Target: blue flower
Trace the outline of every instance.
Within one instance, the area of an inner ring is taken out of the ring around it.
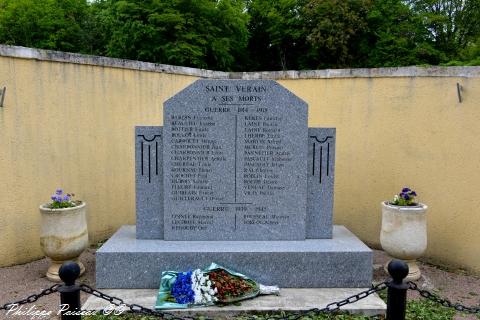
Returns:
[[[186,273],[179,273],[175,282],[172,287],[171,292],[177,303],[184,304],[194,303],[194,292],[192,289],[192,283],[191,278],[192,272],[188,272]]]
[[[57,195],[61,195],[63,192],[63,190],[61,189],[57,189],[56,192]]]
[[[70,197],[67,195],[66,195],[63,197],[63,201],[70,201]]]
[[[410,199],[410,196],[408,194],[404,193],[401,194],[401,195],[403,199],[408,200]]]
[[[417,195],[415,191],[411,191],[410,195],[416,197],[414,196],[418,196]]]
[[[412,190],[407,187],[405,187],[402,189],[402,193],[406,193]]]

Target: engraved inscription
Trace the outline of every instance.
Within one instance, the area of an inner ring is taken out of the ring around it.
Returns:
[[[148,183],[152,183],[152,175],[158,176],[160,163],[159,162],[159,145],[158,139],[161,138],[161,135],[155,135],[151,138],[148,138],[144,135],[136,135],[141,138],[142,138],[139,142],[140,146],[141,168],[141,176],[144,176],[148,178]]]
[[[198,80],[184,95],[180,94],[166,103],[164,119],[165,209],[165,239],[207,240],[226,239],[238,240],[251,239],[305,239],[306,181],[306,105],[273,81],[254,81]],[[288,123],[296,117],[300,125],[292,126]],[[287,232],[294,228],[297,233]],[[189,105],[182,102],[188,99]]]
[[[330,166],[331,157],[330,156],[330,144],[329,140],[333,139],[333,136],[328,136],[323,139],[320,139],[316,136],[310,136],[310,142],[312,146],[313,151],[312,156],[312,164],[311,173],[314,177],[316,174],[316,168],[318,168],[318,180],[321,185],[322,183],[322,178],[325,174],[328,177],[330,174],[329,170]],[[318,156],[318,165],[316,159]],[[317,149],[318,151],[319,154],[317,156]],[[324,167],[324,161],[326,162]],[[322,168],[325,167],[325,170]]]

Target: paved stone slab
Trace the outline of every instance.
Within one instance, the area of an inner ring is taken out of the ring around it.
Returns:
[[[244,301],[238,306],[230,305],[223,307],[196,308],[193,310],[169,310],[167,311],[182,316],[203,315],[209,317],[230,317],[249,312],[259,312],[290,311],[303,311],[315,308],[323,308],[330,303],[341,300],[365,290],[360,288],[324,288],[320,289],[316,288],[311,289],[303,288],[294,289],[282,288],[279,296],[261,296],[254,299]],[[154,307],[158,291],[155,289],[104,289],[101,291],[110,295],[122,298],[125,302],[138,304],[150,308]],[[340,307],[343,311],[370,316],[377,315],[384,315],[386,310],[386,304],[375,294],[360,301]],[[108,306],[108,302],[91,295],[82,307],[85,310],[103,310]]]
[[[162,239],[164,229],[163,225],[164,221],[163,210],[163,147],[162,127],[154,126],[137,126],[135,129],[135,158],[136,204],[136,217],[137,231],[136,236],[140,239]]]
[[[243,273],[266,285],[278,285],[283,288],[294,287],[307,288],[330,287],[370,287],[372,276],[372,251],[343,226],[334,226],[333,239],[310,239],[301,241],[183,241],[147,240],[135,239],[135,226],[124,226],[96,252],[96,283],[99,288],[158,288],[162,270],[186,270],[205,267],[215,262]]]
[[[307,238],[314,239],[327,239],[332,237],[333,223],[332,224],[333,211],[334,189],[335,151],[336,132],[336,128],[308,128],[308,164],[307,168],[308,184],[306,230]]]
[[[165,226],[164,235],[166,240],[302,240],[306,238],[305,229],[307,194],[307,104],[275,81],[267,80],[198,80],[165,102],[164,107],[164,198]]]

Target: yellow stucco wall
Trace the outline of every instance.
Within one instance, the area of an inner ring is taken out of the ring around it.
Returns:
[[[111,235],[121,225],[135,223],[134,166],[133,129],[135,125],[160,125],[162,121],[162,105],[164,101],[195,80],[193,76],[0,56],[0,87],[7,86],[4,108],[0,109],[0,244],[0,267],[40,258],[38,205],[49,200],[50,194],[59,186],[88,202],[88,223],[91,241],[99,241]],[[405,185],[413,186],[420,195],[419,200],[429,205],[428,222],[428,257],[444,263],[463,267],[480,272],[480,183],[480,107],[480,77],[379,77],[278,80],[309,104],[309,126],[337,127],[337,148],[334,221],[338,224],[344,224],[370,245],[378,246],[381,219],[380,202],[389,198]],[[456,82],[463,85],[463,103],[458,103]]]
[[[88,223],[90,240],[94,242],[110,236],[121,224],[135,224],[134,159],[134,125],[158,125],[162,123],[162,103],[197,78],[192,77],[130,70],[0,57],[0,86],[7,86],[4,107],[0,111],[0,213],[0,266],[25,262],[42,256],[39,241],[39,230],[40,216],[37,205],[49,201],[50,194],[59,187],[76,194],[76,198],[84,200],[88,203]]]
[[[279,81],[309,103],[309,126],[337,127],[335,200],[334,223],[345,225],[370,245],[378,247],[381,222],[380,201],[389,199],[404,186],[413,186],[419,195],[418,199],[428,205],[428,248],[426,256],[441,263],[462,267],[480,272],[480,191],[480,79],[424,77],[420,78],[339,79]],[[458,102],[456,82],[463,85],[463,103]]]

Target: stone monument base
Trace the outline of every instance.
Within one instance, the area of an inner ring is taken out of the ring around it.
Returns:
[[[282,288],[365,288],[371,286],[372,274],[373,252],[351,232],[343,226],[333,226],[333,239],[310,239],[299,241],[182,241],[144,240],[136,239],[134,225],[127,225],[120,228],[96,253],[96,288],[141,288],[158,289],[162,271],[171,270],[186,271],[197,268],[203,268],[214,262],[242,273],[265,285],[277,285]]]

